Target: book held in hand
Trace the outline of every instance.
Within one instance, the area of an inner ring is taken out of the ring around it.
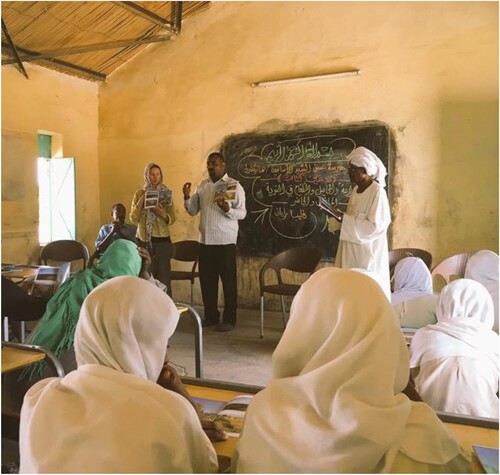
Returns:
[[[167,189],[163,189],[161,190],[149,190],[145,192],[145,209],[151,208],[155,208],[159,203],[164,207],[172,205],[172,191]]]
[[[224,402],[196,397],[191,398],[200,406],[202,413],[201,419],[213,421],[230,436],[238,437],[243,427],[244,417],[248,406],[254,396],[248,395],[234,396],[229,402]]]
[[[236,200],[237,185],[238,181],[233,180],[232,181],[220,183],[217,184],[214,198],[214,202],[218,200],[222,197],[226,202],[232,202]]]
[[[338,211],[337,211],[329,204],[327,200],[322,197],[318,197],[318,207],[319,207],[325,211],[331,216],[335,218],[338,217]]]

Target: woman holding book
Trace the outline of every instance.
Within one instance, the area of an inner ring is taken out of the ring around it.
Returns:
[[[176,219],[172,197],[172,191],[163,184],[163,177],[161,167],[154,163],[149,163],[144,170],[144,186],[136,191],[133,198],[130,215],[131,222],[137,225],[137,236],[139,245],[147,248],[150,252],[152,259],[151,271],[156,278],[167,286],[169,295],[171,295],[170,268],[170,260],[172,256],[172,246],[169,227]]]
[[[172,369],[165,361],[168,342],[178,323],[179,314],[173,301],[163,292],[149,283],[136,277],[124,276],[109,280],[90,293],[83,304],[75,335],[75,349],[78,369],[62,378],[46,378],[36,384],[26,394],[21,412],[20,435],[20,472],[25,473],[204,473],[217,472],[217,458],[214,448],[204,430],[194,407],[172,382]]]
[[[288,324],[272,358],[274,379],[254,397],[248,408],[244,426],[233,459],[235,471],[242,473],[464,473],[471,471],[470,462],[457,442],[427,404],[410,400],[404,392],[409,380],[409,355],[390,303],[377,283],[371,278],[356,271],[334,268],[324,268],[313,274],[301,287],[292,304]]]

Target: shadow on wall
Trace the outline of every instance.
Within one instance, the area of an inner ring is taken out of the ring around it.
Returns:
[[[485,248],[497,249],[499,244],[498,233],[498,199],[499,193],[498,172],[498,132],[499,128],[498,115],[498,101],[492,102],[444,102],[441,109],[439,167],[438,171],[439,183],[435,201],[437,205],[435,216],[436,230],[434,250],[437,256],[448,256],[456,253]]]

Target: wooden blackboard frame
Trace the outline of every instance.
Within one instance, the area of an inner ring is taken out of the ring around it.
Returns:
[[[352,187],[347,174],[346,157],[356,146],[364,146],[376,153],[387,168],[386,187],[388,191],[391,174],[391,135],[389,127],[381,122],[372,121],[363,123],[338,125],[326,128],[299,128],[273,133],[248,133],[229,136],[223,142],[221,150],[225,158],[227,174],[240,182],[246,193],[247,217],[240,222],[238,244],[239,254],[256,257],[271,257],[282,251],[295,246],[315,246],[322,250],[323,260],[334,261],[340,232],[329,233],[326,213],[317,206],[317,197],[322,196],[334,205],[345,211]]]

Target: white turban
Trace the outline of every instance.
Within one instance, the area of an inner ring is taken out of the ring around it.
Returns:
[[[387,173],[385,166],[376,154],[364,147],[357,147],[347,157],[348,162],[356,166],[365,168],[367,174],[379,183],[383,187],[385,187],[385,177]]]

